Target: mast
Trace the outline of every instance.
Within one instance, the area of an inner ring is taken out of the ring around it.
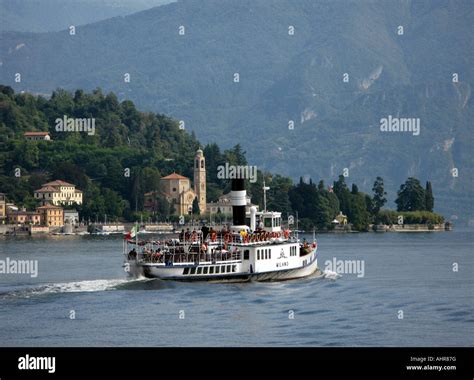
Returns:
[[[266,212],[267,211],[266,206],[266,193],[270,188],[265,185],[265,180],[263,180],[263,189],[264,205],[264,210],[262,211]]]

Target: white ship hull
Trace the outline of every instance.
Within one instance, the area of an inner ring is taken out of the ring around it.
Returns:
[[[142,262],[133,260],[128,262],[129,266],[128,271],[133,276],[144,276],[150,278],[157,278],[165,280],[184,281],[232,282],[263,281],[279,281],[295,279],[305,277],[311,275],[318,269],[317,264],[317,247],[312,252],[304,256],[290,258],[284,255],[281,257],[275,257],[262,265],[258,265],[258,263],[249,263],[244,260],[208,262],[202,262],[198,264],[188,263],[169,265]],[[278,249],[283,249],[287,244],[277,246]]]

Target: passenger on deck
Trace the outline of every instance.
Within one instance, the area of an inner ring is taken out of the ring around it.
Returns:
[[[135,259],[137,257],[137,253],[134,247],[129,253],[128,256],[129,259]]]

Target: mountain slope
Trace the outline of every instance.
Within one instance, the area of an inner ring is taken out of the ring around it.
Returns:
[[[196,2],[188,0],[77,28],[76,37],[61,32],[38,35],[32,34],[3,33],[0,46],[1,82],[20,90],[47,93],[57,87],[92,89],[98,87],[118,93],[121,99],[129,98],[145,109],[168,114],[186,122],[186,129],[194,130],[201,141],[218,141],[225,147],[239,142],[247,150],[250,161],[265,169],[296,177],[307,174],[330,181],[345,168],[349,168],[349,180],[364,184],[362,190],[369,191],[376,174],[384,177],[389,185],[390,198],[395,199],[395,185],[411,175],[433,182],[438,211],[466,219],[474,218],[473,194],[472,115],[473,2],[469,1],[397,1],[380,3],[369,1],[209,0]],[[380,119],[389,115],[420,119],[421,131],[420,136],[380,132]],[[14,83],[14,73],[22,73],[22,83]],[[454,166],[460,171],[457,179],[450,174]],[[185,25],[185,35],[179,35],[178,28]],[[459,83],[453,83],[453,73],[458,73]],[[294,130],[288,130],[289,120],[294,120]],[[130,84],[123,81],[126,73],[130,73]],[[294,26],[295,35],[288,35],[289,26]],[[234,82],[234,73],[240,74],[239,83]],[[349,74],[349,82],[342,81],[344,73]],[[398,34],[399,26],[403,26],[403,34]]]
[[[62,30],[67,28],[72,25],[82,25],[107,19],[111,17],[122,16],[136,12],[145,9],[172,2],[173,0],[103,0],[99,1],[93,0],[0,0],[0,31],[39,32],[46,32]]]

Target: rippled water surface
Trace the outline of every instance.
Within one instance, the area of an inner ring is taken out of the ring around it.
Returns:
[[[38,259],[39,276],[0,274],[0,346],[300,346],[396,346],[472,346],[474,342],[474,241],[472,231],[459,231],[447,233],[364,234],[322,235],[318,237],[320,267],[326,271],[326,276],[284,282],[232,284],[182,283],[143,279],[135,280],[128,279],[122,269],[121,237],[95,237],[55,236],[44,238],[0,238],[0,259]],[[357,260],[364,265],[364,277],[349,273],[336,276],[325,263],[334,260]]]

